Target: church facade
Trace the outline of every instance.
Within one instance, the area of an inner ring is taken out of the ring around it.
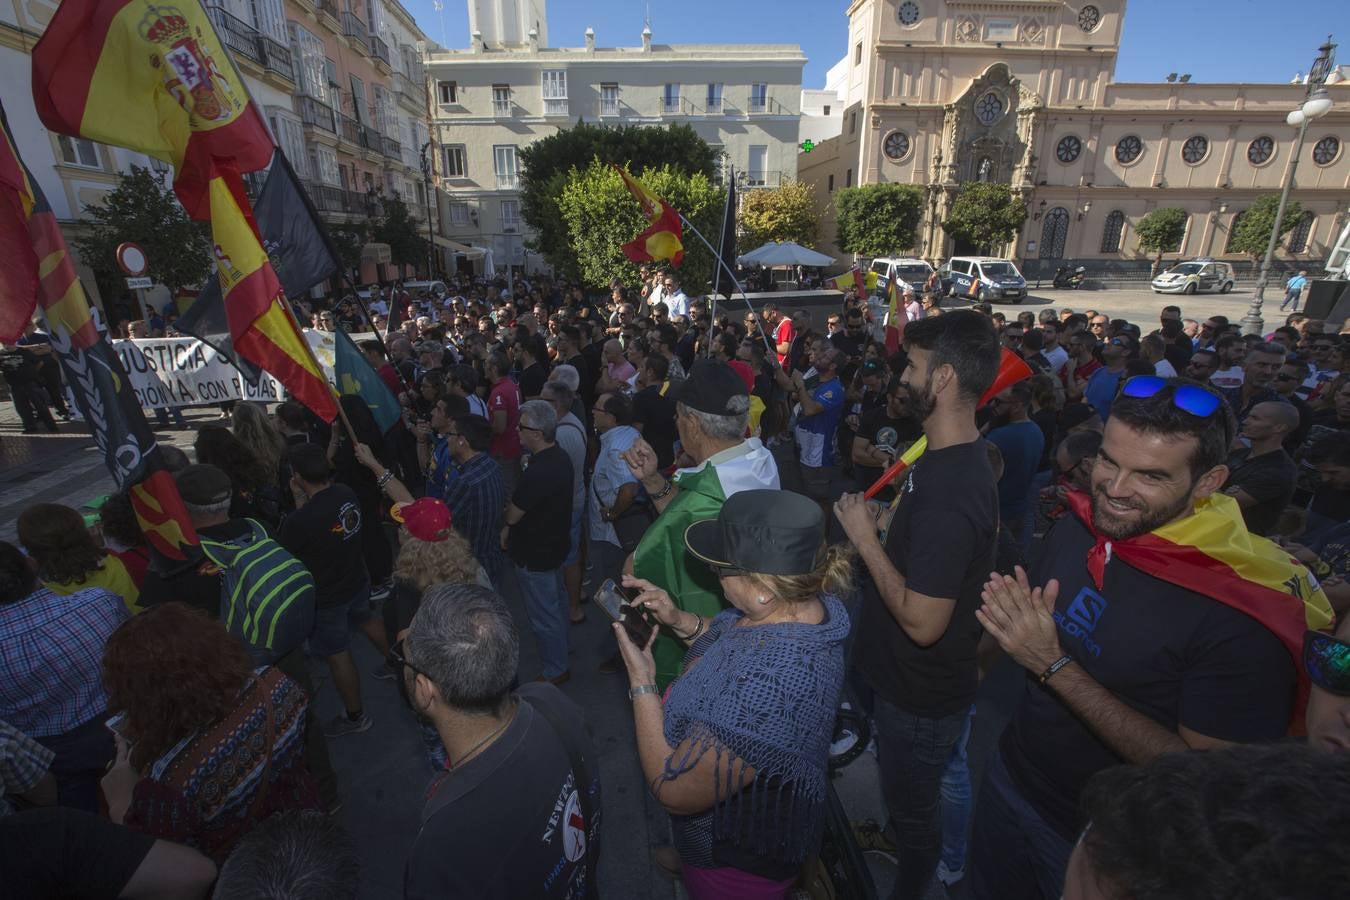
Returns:
[[[844,262],[850,258],[835,247],[834,190],[885,181],[918,185],[924,189],[924,212],[914,247],[894,249],[935,263],[976,248],[958,246],[941,225],[961,184],[977,180],[1007,184],[1027,202],[1028,216],[1017,239],[999,252],[1018,260],[1031,275],[1074,261],[1101,270],[1140,271],[1148,268],[1132,231],[1141,217],[1161,206],[1181,206],[1190,214],[1187,232],[1175,256],[1242,259],[1228,250],[1235,221],[1259,197],[1279,193],[1299,132],[1285,118],[1305,100],[1305,84],[1200,84],[1178,75],[1153,83],[1116,83],[1114,74],[1126,4],[1117,0],[857,0],[851,6],[842,132],[799,156],[800,178],[814,185],[820,217],[819,247]],[[1308,128],[1291,197],[1303,210],[1280,252],[1282,260],[1316,269],[1350,214],[1350,83],[1336,78],[1326,86],[1335,106]]]

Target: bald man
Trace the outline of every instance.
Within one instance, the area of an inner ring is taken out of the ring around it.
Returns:
[[[1281,515],[1292,498],[1297,471],[1295,464],[1282,445],[1289,434],[1299,427],[1299,413],[1292,404],[1282,401],[1257,402],[1241,426],[1240,434],[1251,446],[1231,452],[1228,462],[1230,473],[1222,491],[1238,501],[1249,531],[1255,534],[1268,536],[1274,533]]]
[[[602,351],[603,370],[598,380],[598,391],[603,392],[630,391],[637,374],[635,367],[626,359],[621,342],[617,339],[609,339],[604,343]]]

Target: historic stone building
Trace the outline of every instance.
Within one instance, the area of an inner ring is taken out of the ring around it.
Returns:
[[[1180,254],[1224,256],[1237,217],[1258,197],[1279,192],[1298,133],[1284,118],[1306,98],[1304,84],[1199,84],[1182,75],[1139,84],[1115,83],[1114,75],[1126,3],[1119,0],[856,0],[849,8],[849,43],[839,100],[843,110],[842,133],[799,157],[799,177],[814,184],[821,213],[821,249],[834,253],[834,189],[886,181],[924,186],[924,215],[915,248],[895,248],[936,262],[975,248],[959,247],[940,226],[960,185],[977,180],[1010,184],[1028,203],[1029,215],[1014,245],[1002,249],[1034,273],[1074,259],[1101,268],[1135,269],[1146,265],[1133,237],[1133,225],[1154,207],[1182,206],[1191,216]],[[1337,70],[1327,88],[1336,105],[1308,128],[1292,196],[1304,210],[1282,253],[1313,264],[1323,258],[1346,219],[1350,195],[1350,87]],[[1306,59],[1290,60],[1290,70],[1309,64],[1317,50],[1310,46]],[[1260,51],[1256,34],[1250,48],[1234,47],[1232,53]]]

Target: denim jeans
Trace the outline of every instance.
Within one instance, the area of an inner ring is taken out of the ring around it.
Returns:
[[[878,759],[882,790],[892,828],[896,836],[897,858],[899,869],[892,896],[898,900],[920,900],[934,877],[941,849],[939,815],[940,786],[954,748],[961,737],[968,717],[967,709],[939,718],[927,718],[908,713],[877,696],[874,714],[877,731]]]
[[[972,703],[959,738],[954,747],[940,785],[940,805],[942,830],[941,861],[949,872],[958,872],[965,867],[967,844],[967,830],[970,816],[972,792],[967,749],[977,708]]]
[[[533,571],[516,564],[515,572],[527,613],[537,640],[542,661],[544,678],[556,678],[569,670],[568,653],[568,602],[560,570]]]
[[[1073,845],[1042,818],[1013,784],[1000,753],[995,752],[988,762],[979,793],[971,852],[970,891],[974,900],[1056,900],[1062,895],[1065,870]]]

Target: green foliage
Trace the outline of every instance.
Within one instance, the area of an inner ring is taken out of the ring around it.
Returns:
[[[411,216],[407,205],[401,198],[393,197],[383,200],[383,216],[375,222],[372,233],[373,242],[389,244],[391,258],[394,264],[419,266],[427,263],[428,243],[426,237],[426,223],[420,223]]]
[[[1008,185],[983,182],[968,182],[960,187],[953,201],[948,218],[941,224],[947,234],[958,241],[968,243],[985,252],[998,253],[1015,237],[1028,216],[1026,202],[1014,195]]]
[[[1242,212],[1235,224],[1227,249],[1231,252],[1244,253],[1256,260],[1263,259],[1271,238],[1279,202],[1278,194],[1259,197],[1249,208]],[[1288,201],[1278,234],[1281,241],[1296,225],[1303,212],[1298,201]]]
[[[621,165],[634,172],[666,166],[680,174],[713,177],[718,155],[690,126],[679,124],[662,127],[636,126],[610,127],[579,122],[571,128],[537,141],[519,151],[520,167],[521,211],[524,221],[537,235],[528,246],[541,253],[564,277],[580,277],[581,261],[574,255],[560,205],[563,190],[573,170],[586,170],[593,160]]]
[[[85,214],[88,224],[83,234],[71,238],[82,259],[93,271],[104,303],[127,293],[123,273],[116,263],[115,248],[123,242],[136,242],[145,252],[148,265],[147,275],[174,294],[183,287],[202,283],[211,272],[211,246],[207,224],[190,220],[170,188],[152,170],[133,166],[99,205],[86,205]]]
[[[893,183],[879,183],[857,187],[843,188],[834,192],[837,215],[837,243],[840,251],[870,257],[902,255],[914,247],[917,240],[917,229],[922,213],[922,191],[918,186]]]
[[[1189,216],[1186,210],[1180,207],[1157,208],[1146,215],[1135,226],[1139,249],[1143,252],[1154,254],[1154,271],[1160,268],[1163,254],[1167,252],[1175,252],[1179,250],[1185,233]]]
[[[367,228],[365,224],[359,223],[339,224],[329,226],[329,236],[345,273],[353,279],[353,283],[359,280],[359,271],[362,248],[366,242]]]
[[[746,190],[741,196],[738,224],[743,233],[740,243],[749,251],[769,241],[797,243],[807,247],[813,247],[816,231],[816,219],[812,186],[798,180],[786,180],[778,188]]]
[[[649,224],[617,172],[609,165],[597,159],[583,170],[572,170],[557,201],[571,262],[578,278],[591,287],[603,289],[616,277],[633,286],[637,281],[638,267],[624,256],[620,247],[634,239]],[[719,233],[726,193],[703,174],[690,175],[667,165],[644,171],[637,177],[655,194],[686,216],[705,236]],[[684,238],[685,253],[679,270],[684,290],[691,295],[708,290],[714,264],[713,256],[687,229]]]

